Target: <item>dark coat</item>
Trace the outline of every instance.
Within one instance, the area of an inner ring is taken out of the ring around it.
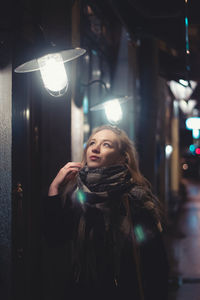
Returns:
[[[83,255],[82,265],[82,270],[90,270],[86,273],[92,274],[92,269],[90,265],[95,265],[95,271],[99,277],[91,276],[85,280],[85,273],[76,283],[73,279],[74,266],[69,263],[69,275],[66,281],[66,295],[72,294],[74,299],[82,297],[86,294],[88,299],[92,298],[111,299],[118,298],[140,300],[140,293],[138,277],[141,278],[142,288],[145,300],[166,300],[168,287],[168,265],[167,258],[163,242],[162,235],[158,229],[156,221],[151,211],[144,207],[144,202],[152,195],[139,187],[134,187],[131,192],[131,198],[129,201],[136,247],[135,249],[131,239],[124,237],[123,244],[121,248],[119,261],[116,262],[116,257],[110,249],[114,249],[115,245],[112,237],[107,236],[107,241],[105,244],[105,237],[103,233],[105,230],[104,222],[101,215],[97,209],[93,209],[90,213],[84,213],[86,223],[85,232],[89,227],[94,226],[92,241],[92,246],[95,250],[95,260],[91,258],[94,256],[90,251],[91,243],[85,236],[85,245],[84,250],[81,255]],[[57,196],[47,197],[44,202],[44,235],[49,246],[63,245],[68,243],[68,247],[72,249],[69,251],[69,261],[73,262],[76,255],[76,251],[73,244],[74,239],[77,234],[78,228],[83,212],[80,203],[75,203],[68,199],[63,207],[61,198],[58,194]],[[118,276],[117,281],[113,270],[116,268],[116,263],[118,270]],[[120,206],[120,214],[125,215],[126,211]],[[119,196],[117,195],[111,195],[112,201]],[[87,199],[87,201],[94,201],[94,199]],[[95,202],[100,200],[95,198]],[[137,265],[140,267],[138,272]]]

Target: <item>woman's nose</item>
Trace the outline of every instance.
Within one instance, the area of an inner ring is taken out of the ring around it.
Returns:
[[[92,152],[96,153],[100,153],[100,145],[96,144],[92,147]]]

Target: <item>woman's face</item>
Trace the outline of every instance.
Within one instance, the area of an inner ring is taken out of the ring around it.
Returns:
[[[105,129],[100,131],[93,135],[89,143],[88,150],[87,148],[86,155],[86,161],[89,168],[93,168],[109,166],[116,164],[119,164],[122,160],[119,149],[117,137],[115,133],[108,129]]]

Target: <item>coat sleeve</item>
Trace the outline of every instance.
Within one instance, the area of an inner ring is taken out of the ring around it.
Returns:
[[[155,215],[149,210],[142,205],[146,199],[144,199],[146,193],[142,193],[142,198],[136,200],[137,204],[136,206],[132,205],[132,215],[134,227],[134,231],[137,248],[138,248],[140,268],[145,300],[152,300],[150,299],[159,300],[168,300],[168,280],[169,268],[167,255],[164,243],[162,234],[159,230],[157,222],[155,219]],[[141,203],[141,206],[138,204]]]
[[[64,207],[63,207],[60,195],[55,196],[49,196],[44,199],[43,206],[43,217],[42,224],[43,232],[46,242],[52,247],[61,245],[65,244],[66,240],[72,239],[74,228],[75,218],[74,211],[67,201]]]

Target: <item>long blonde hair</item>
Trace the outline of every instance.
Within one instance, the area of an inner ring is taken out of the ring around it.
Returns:
[[[138,154],[135,147],[133,143],[125,132],[125,131],[115,126],[107,125],[103,125],[95,128],[89,138],[85,148],[83,152],[82,161],[82,165],[85,166],[87,162],[86,159],[86,154],[91,140],[96,133],[105,130],[111,130],[116,135],[118,143],[120,154],[124,159],[124,163],[129,170],[132,176],[133,182],[141,186],[142,187],[147,188],[150,192],[151,188],[151,183],[142,175],[139,169],[139,163]],[[143,204],[148,210],[152,210],[157,215],[157,219],[160,220],[164,217],[162,204],[156,196],[152,194],[154,200],[153,202],[151,198]],[[68,193],[69,195],[76,186],[76,175],[72,180],[65,185],[61,192],[63,201],[64,204]]]
[[[133,182],[151,191],[151,185],[149,181],[141,174],[139,167],[139,160],[137,151],[133,143],[128,136],[125,131],[115,126],[107,125],[104,125],[97,127],[93,130],[91,135],[89,138],[83,153],[82,162],[84,166],[86,163],[86,154],[91,140],[95,134],[103,130],[110,130],[116,135],[118,143],[120,154],[124,159],[124,163],[129,170],[132,176]],[[160,201],[155,195],[151,194],[151,197],[144,203],[144,207],[151,211],[155,214],[158,221],[158,227],[161,232],[162,228],[160,221],[165,218],[163,212],[163,207]],[[154,199],[154,201],[151,200]]]
[[[148,181],[141,173],[139,169],[139,165],[138,156],[136,149],[132,142],[127,135],[124,130],[117,128],[119,127],[108,125],[103,125],[93,129],[92,133],[89,138],[83,152],[82,159],[82,165],[85,166],[87,162],[86,159],[86,154],[91,140],[96,133],[101,131],[104,130],[110,130],[116,135],[118,143],[120,154],[124,159],[124,163],[128,168],[132,176],[133,182],[142,186],[146,187],[150,187],[150,183]],[[64,204],[66,199],[67,194],[71,193],[74,188],[76,185],[76,175],[71,181],[63,184],[59,192],[62,196],[63,202]]]

